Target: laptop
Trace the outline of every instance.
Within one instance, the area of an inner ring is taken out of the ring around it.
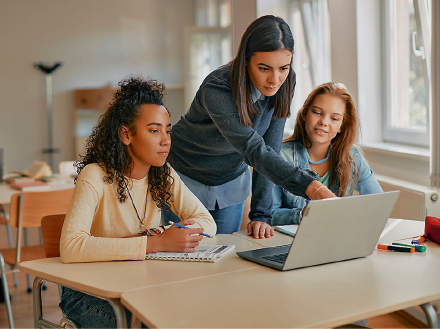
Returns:
[[[238,252],[237,255],[242,258],[266,266],[283,271],[324,264],[369,256],[374,250],[396,202],[400,191],[392,191],[381,193],[310,201],[304,211],[303,216],[292,244],[288,245]]]

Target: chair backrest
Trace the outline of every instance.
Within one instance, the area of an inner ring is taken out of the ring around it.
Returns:
[[[41,226],[43,238],[43,244],[46,258],[58,257],[60,256],[60,252],[59,248],[61,233],[64,221],[66,214],[59,214],[57,215],[51,215],[43,217],[41,221]]]
[[[74,167],[75,161],[61,161],[58,166],[59,172],[61,176],[76,176],[77,174],[76,168]]]
[[[18,227],[18,220],[21,215],[21,227],[41,227],[41,220],[44,216],[56,214],[66,213],[70,204],[74,188],[69,189],[33,192],[22,192],[16,193],[11,196],[10,211],[10,223],[11,227]]]

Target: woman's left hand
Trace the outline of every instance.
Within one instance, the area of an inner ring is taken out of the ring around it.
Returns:
[[[247,231],[249,236],[254,236],[254,238],[269,238],[274,235],[274,231],[272,227],[268,224],[264,222],[258,221],[253,221],[248,223],[247,227]]]

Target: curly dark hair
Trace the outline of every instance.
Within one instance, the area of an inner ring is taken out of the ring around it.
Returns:
[[[112,102],[107,110],[100,118],[86,142],[86,148],[85,155],[79,155],[83,159],[75,163],[78,175],[87,164],[96,163],[107,173],[103,180],[110,185],[116,179],[119,202],[124,203],[127,197],[127,189],[129,181],[123,174],[131,171],[133,161],[126,148],[119,136],[121,126],[127,126],[132,134],[136,133],[135,123],[140,114],[140,107],[145,104],[164,105],[163,101],[165,94],[165,86],[155,80],[144,80],[139,77],[132,77],[119,82],[119,87]],[[169,205],[169,201],[172,196],[170,188],[173,183],[173,179],[170,174],[170,168],[166,163],[160,167],[151,166],[148,175],[149,190],[158,207],[162,209],[165,204]]]

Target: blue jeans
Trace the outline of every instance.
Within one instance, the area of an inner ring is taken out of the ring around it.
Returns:
[[[108,301],[79,292],[63,286],[61,301],[59,305],[65,314],[83,328],[116,328],[117,326],[116,317],[112,307]],[[127,319],[127,326],[130,327],[132,314],[125,308]]]
[[[217,234],[230,234],[240,230],[244,207],[245,201],[241,202],[243,203],[219,209],[217,203],[215,209],[216,210],[208,210],[214,219],[216,223],[217,227]],[[164,225],[168,225],[168,221],[179,222],[180,218],[176,215],[175,215],[166,205],[162,211],[162,221]]]

